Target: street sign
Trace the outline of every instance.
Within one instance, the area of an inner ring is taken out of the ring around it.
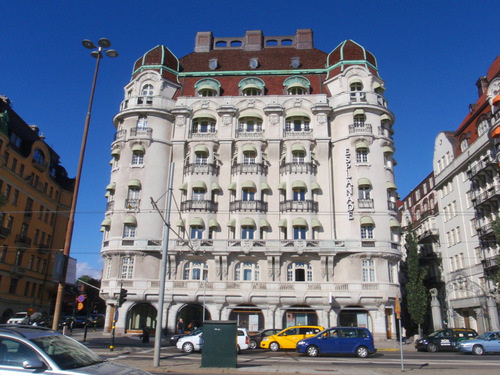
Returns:
[[[77,301],[81,303],[83,303],[86,297],[84,295],[80,295],[77,297]]]
[[[400,319],[401,309],[399,299],[398,295],[397,297],[396,295],[395,306],[396,319]]]
[[[82,310],[84,308],[84,304],[82,302],[78,302],[77,307],[78,310]]]

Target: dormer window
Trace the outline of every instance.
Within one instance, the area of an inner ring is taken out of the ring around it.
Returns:
[[[300,67],[301,66],[300,57],[292,57],[291,59],[290,66],[295,69]]]
[[[242,80],[241,80],[239,84],[238,83],[239,90],[241,95],[246,96],[256,96],[263,95],[265,87],[265,84],[263,80],[258,78],[246,78]]]
[[[142,96],[153,96],[154,90],[153,86],[151,84],[147,84],[143,86],[142,92]]]
[[[304,95],[309,93],[310,89],[310,82],[307,78],[299,76],[290,77],[285,80],[283,85],[288,95]]]
[[[250,58],[249,63],[250,70],[251,69],[255,69],[259,67],[259,62],[258,58],[254,57],[255,58]]]
[[[463,152],[469,147],[469,140],[466,138],[465,138],[461,141],[460,145],[462,153]]]
[[[198,96],[208,97],[209,96],[218,96],[220,92],[220,88],[221,86],[220,82],[214,79],[206,78],[208,79],[204,79],[197,81],[194,87],[198,94]]]
[[[218,59],[210,59],[209,62],[209,68],[210,70],[214,70],[218,68]]]

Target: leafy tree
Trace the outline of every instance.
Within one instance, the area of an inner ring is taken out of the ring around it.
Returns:
[[[428,271],[427,267],[421,267],[419,260],[419,247],[412,229],[410,226],[406,239],[407,260],[408,278],[408,283],[406,284],[407,294],[407,305],[408,311],[414,323],[417,324],[419,334],[421,334],[421,326],[423,323],[429,306],[428,291],[424,284],[424,280]]]
[[[490,275],[489,278],[493,281],[494,287],[494,292],[497,302],[500,302],[500,256],[497,256],[496,260],[497,266],[496,272]],[[492,221],[492,228],[496,241],[497,245],[499,245],[500,243],[500,219],[495,219],[497,220]]]

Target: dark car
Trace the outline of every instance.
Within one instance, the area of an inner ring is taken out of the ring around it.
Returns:
[[[475,330],[468,328],[449,328],[447,329],[439,330],[432,333],[428,336],[421,339],[415,340],[414,346],[419,351],[435,352],[440,351],[456,351],[458,342],[474,338],[479,335]]]
[[[259,347],[262,340],[265,337],[277,334],[282,330],[279,329],[264,329],[256,333],[250,335],[250,341],[249,345],[251,349],[255,349]]]
[[[365,358],[376,352],[372,335],[368,329],[359,327],[334,327],[325,330],[312,337],[301,340],[297,343],[296,351],[314,357],[323,354],[351,354],[361,358]]]
[[[183,337],[189,334],[189,332],[187,333],[179,334],[175,334],[170,337],[169,341],[170,345],[175,346],[176,346],[178,340]]]

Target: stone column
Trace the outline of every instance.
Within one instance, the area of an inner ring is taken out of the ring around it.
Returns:
[[[440,304],[439,300],[437,298],[438,292],[436,288],[432,288],[431,290],[430,288],[431,300],[431,310],[432,314],[433,326],[435,331],[443,328],[442,325],[442,320]]]
[[[486,331],[487,330],[486,325],[486,318],[482,307],[480,306],[473,309],[475,314],[476,319],[478,326],[478,333],[481,333]]]
[[[492,296],[488,297],[487,298],[487,304],[489,319],[490,325],[489,329],[492,330],[500,330],[499,314],[496,301],[495,300]]]

